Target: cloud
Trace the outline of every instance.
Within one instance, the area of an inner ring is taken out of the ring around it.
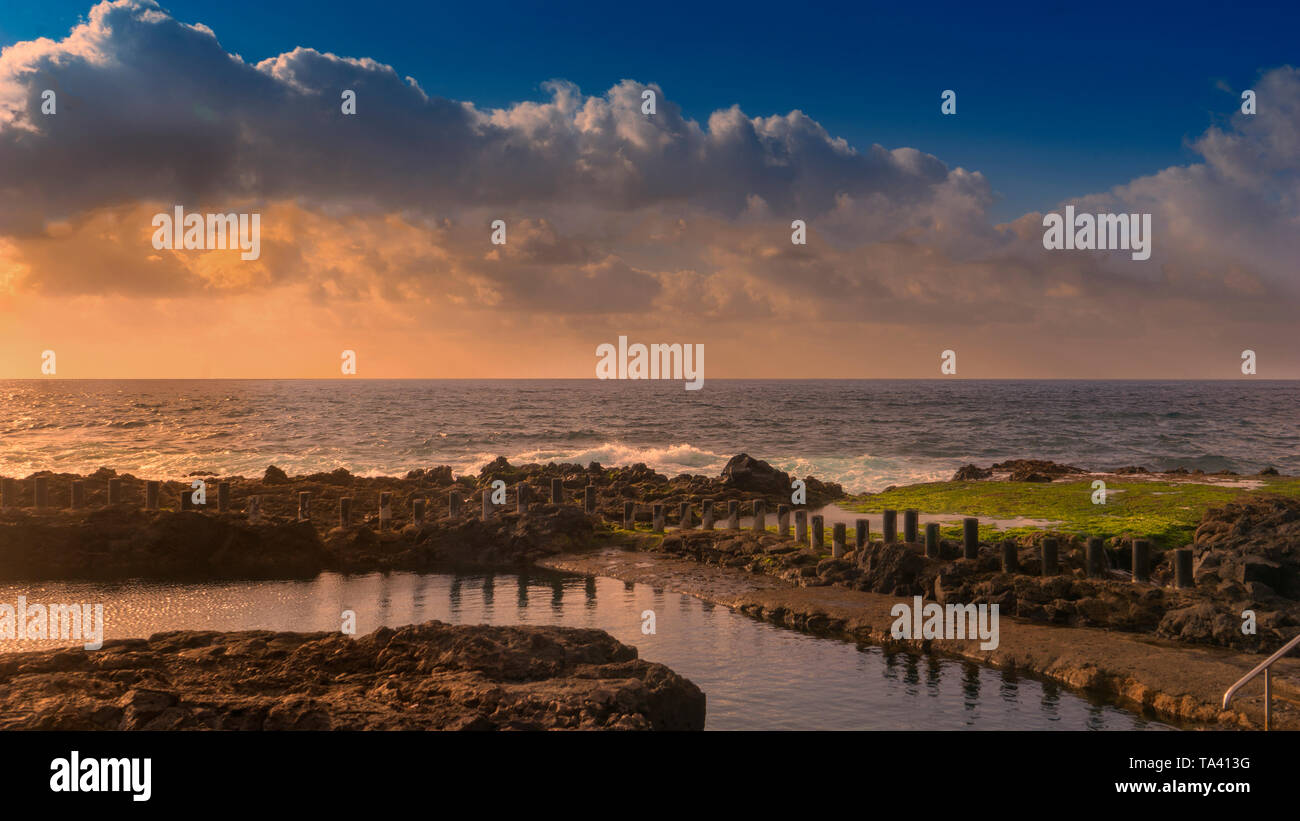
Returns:
[[[1284,66],[1259,76],[1259,113],[1210,129],[1191,145],[1203,159],[1070,200],[1081,210],[1152,212],[1155,232],[1152,260],[1138,264],[1125,255],[1043,251],[1037,212],[999,226],[988,218],[993,189],[983,176],[909,147],[852,146],[800,111],[756,117],[734,106],[717,109],[703,123],[686,117],[656,84],[625,80],[596,95],[560,79],[543,85],[546,98],[494,109],[432,96],[387,64],[299,47],[253,65],[227,51],[207,26],[179,22],[150,0],[102,1],[67,37],[14,44],[0,53],[0,308],[16,311],[24,299],[205,300],[242,304],[262,292],[311,307],[313,321],[345,326],[363,310],[418,328],[431,317],[464,343],[476,332],[514,340],[543,326],[560,339],[607,334],[649,317],[666,332],[745,342],[735,356],[791,363],[788,337],[756,338],[756,327],[771,323],[826,352],[842,344],[846,327],[882,346],[941,350],[935,332],[996,349],[1004,367],[1034,361],[1024,341],[1051,351],[1092,344],[1121,358],[1137,327],[1159,335],[1182,357],[1190,348],[1173,343],[1191,317],[1222,327],[1194,344],[1231,346],[1240,328],[1281,340],[1268,323],[1288,322],[1298,295],[1293,261],[1300,256],[1300,71]],[[263,216],[262,259],[246,263],[236,253],[154,251],[149,217],[178,204],[193,212],[258,210]],[[488,240],[493,219],[508,221],[509,243],[495,247]],[[808,222],[809,245],[789,244],[792,219]],[[357,115],[340,113],[342,90],[357,91]],[[58,115],[40,113],[45,88],[58,93]],[[640,112],[646,88],[657,94],[655,116]]]

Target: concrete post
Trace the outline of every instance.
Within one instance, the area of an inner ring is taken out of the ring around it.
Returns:
[[[795,510],[795,542],[802,544],[808,541],[807,511],[804,509]]]
[[[925,553],[928,558],[939,558],[940,553],[939,546],[939,523],[932,522],[925,525]]]
[[[882,523],[883,539],[884,543],[892,543],[897,541],[897,510],[884,510],[882,515],[883,519]]]
[[[84,481],[80,480],[74,480],[71,484],[71,490],[70,507],[77,509],[81,508],[85,506],[85,492]]]
[[[753,532],[761,534],[766,532],[765,504],[764,500],[753,500]]]
[[[563,481],[559,478],[552,478],[551,483],[551,503],[558,505],[563,503]]]
[[[1004,573],[1019,573],[1018,550],[1017,545],[1012,540],[1004,540],[1001,545],[1002,563],[1002,568]]]
[[[1194,588],[1193,565],[1193,551],[1189,548],[1181,548],[1174,551],[1176,587],[1181,588]]]
[[[0,481],[0,508],[8,509],[17,506],[18,500],[17,487],[14,479],[6,478]]]
[[[727,528],[731,530],[735,530],[739,529],[739,504],[737,500],[729,500],[727,504],[728,517],[727,524]]]
[[[812,535],[811,546],[816,552],[820,552],[824,547],[824,516],[819,514],[811,516],[811,533]]]
[[[919,511],[915,509],[909,509],[904,511],[904,541],[908,543],[914,543],[919,541]]]
[[[1095,537],[1090,537],[1087,541],[1086,545],[1085,560],[1086,574],[1088,578],[1103,578],[1105,565],[1104,551],[1102,539]]]
[[[623,527],[627,530],[635,530],[635,503],[632,501],[624,501]]]
[[[159,506],[160,481],[151,480],[146,482],[145,507],[148,510],[157,510]]]
[[[1133,544],[1132,559],[1132,576],[1134,582],[1149,582],[1150,544],[1145,540],[1135,540]]]
[[[701,503],[702,530],[709,531],[714,530],[714,502],[710,499],[704,499]]]
[[[194,510],[193,497],[192,495],[195,490],[191,487],[186,487],[181,490],[179,497],[179,511]]]
[[[449,510],[449,517],[454,518],[461,515],[462,505],[462,498],[460,492],[454,490],[449,492],[448,496]]]
[[[979,549],[978,528],[979,522],[978,518],[968,517],[963,519],[963,555],[965,559],[977,559]]]
[[[420,526],[424,524],[426,513],[426,500],[423,498],[417,498],[412,501],[412,511],[413,521],[416,526]]]
[[[691,529],[693,524],[693,520],[690,508],[689,502],[681,502],[679,505],[679,528],[683,530]]]
[[[311,495],[309,491],[300,491],[298,494],[298,521],[310,521],[311,517],[310,505]]]
[[[779,504],[777,510],[777,517],[778,535],[783,538],[787,538],[790,534],[790,505],[784,504]]]
[[[833,525],[832,548],[832,558],[840,558],[844,555],[846,546],[846,527],[845,523],[836,523]]]
[[[487,522],[490,518],[493,505],[492,506],[491,497],[492,492],[489,488],[482,491],[482,521]]]
[[[351,524],[351,507],[352,499],[349,497],[341,497],[339,500],[339,506],[338,510],[339,516],[339,528],[348,528]]]
[[[517,512],[521,515],[527,514],[529,505],[531,498],[531,486],[525,482],[521,482],[517,484],[516,494],[517,498]]]
[[[661,503],[655,503],[652,507],[652,524],[654,533],[663,533],[665,522],[664,505]]]
[[[1042,575],[1047,576],[1056,575],[1058,571],[1058,543],[1056,539],[1052,538],[1046,538],[1042,541],[1041,548],[1041,553]]]
[[[255,495],[248,498],[248,504],[247,515],[249,523],[257,523],[261,521],[261,495]]]
[[[107,485],[107,497],[109,505],[121,504],[122,500],[122,480],[119,478],[109,478]]]

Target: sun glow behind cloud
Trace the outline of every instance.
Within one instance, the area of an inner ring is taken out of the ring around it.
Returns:
[[[0,57],[0,292],[0,376],[38,376],[41,349],[59,351],[59,377],[337,376],[340,350],[357,350],[362,376],[592,376],[594,346],[620,335],[706,344],[711,377],[934,376],[941,349],[960,351],[963,377],[1233,377],[1242,348],[1259,350],[1272,376],[1300,376],[1291,329],[1297,296],[1300,73],[1287,67],[1265,72],[1256,87],[1269,104],[1254,118],[1210,129],[1194,144],[1205,161],[1160,172],[1104,193],[1079,191],[1079,209],[1151,212],[1156,226],[1152,260],[1135,264],[1126,254],[1044,253],[1040,213],[997,225],[989,217],[993,189],[985,177],[909,147],[851,146],[799,111],[754,117],[725,102],[703,123],[685,117],[657,85],[628,80],[592,96],[561,80],[548,85],[550,100],[491,109],[431,96],[390,66],[297,48],[253,66],[226,52],[206,26],[180,24],[147,0],[101,3],[68,38],[16,44]],[[154,250],[150,218],[178,205],[195,212],[259,212],[262,230],[260,259],[241,260],[238,252]],[[53,118],[40,115],[40,93],[58,87],[63,105]],[[808,221],[809,245],[789,244],[791,219]],[[338,112],[342,88],[358,91],[358,116]],[[641,114],[641,91],[648,86],[660,95],[655,117]],[[488,225],[505,219],[510,241],[493,247]]]

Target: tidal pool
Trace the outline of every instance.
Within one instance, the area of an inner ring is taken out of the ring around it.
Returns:
[[[357,634],[434,619],[457,624],[548,624],[602,629],[639,650],[640,658],[665,664],[695,682],[707,695],[707,730],[855,730],[1052,729],[1062,730],[1165,729],[1169,727],[1121,708],[1088,699],[1047,682],[963,661],[898,652],[795,632],[680,594],[611,579],[539,571],[528,575],[380,573],[348,576],[328,572],[310,580],[185,583],[144,582],[0,584],[0,603],[16,607],[20,595],[30,604],[103,604],[105,639],[148,636],[166,630],[246,630],[307,631],[340,630],[343,610],[355,611]],[[0,653],[76,645],[81,641],[0,640]],[[643,633],[647,611],[653,611],[654,634]]]

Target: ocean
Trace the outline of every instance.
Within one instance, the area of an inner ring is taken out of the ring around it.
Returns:
[[[712,380],[700,391],[684,391],[680,382],[572,380],[333,380],[0,380],[0,474],[18,478],[39,470],[86,473],[103,466],[150,478],[181,478],[195,471],[256,477],[271,463],[293,474],[345,468],[359,475],[400,475],[414,468],[450,465],[459,476],[501,455],[516,463],[557,461],[610,466],[643,462],[659,472],[716,475],[731,456],[743,451],[793,473],[841,483],[850,493],[947,478],[961,465],[1019,458],[1051,459],[1098,471],[1129,465],[1252,473],[1271,465],[1284,473],[1300,474],[1300,381]]]

